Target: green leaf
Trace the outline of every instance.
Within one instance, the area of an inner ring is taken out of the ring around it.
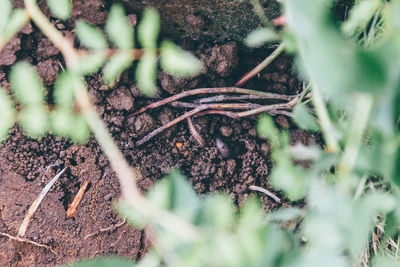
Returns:
[[[71,13],[71,0],[47,0],[47,4],[49,7],[51,12],[57,17],[63,20],[67,20],[69,17]]]
[[[226,229],[231,227],[233,223],[234,217],[234,209],[232,201],[229,196],[221,194],[211,194],[206,197],[199,213],[197,221],[199,225],[209,227],[214,227],[222,229]]]
[[[287,196],[291,201],[295,201],[304,198],[306,191],[307,186],[306,175],[305,171],[300,168],[293,165],[290,160],[282,156],[277,160],[276,165],[273,169],[271,175],[271,182],[274,188],[284,191]]]
[[[0,33],[1,38],[8,39],[10,38],[19,31],[29,18],[26,16],[26,12],[22,9],[16,9],[12,14],[5,27],[4,30],[3,34]]]
[[[156,79],[157,61],[157,57],[155,53],[145,52],[137,66],[136,73],[136,79],[139,90],[145,95],[149,97],[155,97],[157,90]]]
[[[0,0],[0,39],[3,39],[3,31],[7,24],[8,24],[9,18],[11,14],[12,10],[12,6],[10,1],[8,0]]]
[[[82,85],[82,81],[80,79],[77,75],[73,73],[68,71],[65,71],[60,73],[55,83],[54,92],[53,94],[55,103],[59,106],[68,109],[72,109],[74,102],[74,94],[75,96],[74,89],[76,87]]]
[[[15,121],[16,111],[13,103],[11,99],[6,93],[4,89],[0,87],[0,142],[1,142],[6,138],[11,127],[14,125]]]
[[[301,129],[313,131],[317,131],[319,130],[319,126],[316,118],[312,115],[308,109],[305,104],[299,104],[295,106],[293,113],[293,118],[296,123]]]
[[[70,133],[69,136],[72,140],[74,142],[80,144],[86,143],[89,140],[90,136],[90,131],[89,126],[84,116],[79,114],[74,116],[74,127]]]
[[[157,46],[157,39],[159,34],[160,26],[160,19],[159,14],[157,10],[153,8],[148,8],[142,13],[143,17],[141,21],[138,26],[138,39],[141,44],[143,48],[150,49],[155,49]]]
[[[110,59],[105,65],[103,69],[103,78],[105,82],[105,83],[109,84],[113,83],[122,72],[128,68],[132,63],[131,55],[129,51],[127,51],[121,50],[111,57]]]
[[[76,24],[76,28],[75,28],[77,36],[84,46],[85,46],[90,49],[97,50],[106,49],[107,47],[107,43],[102,32],[97,28],[83,21],[78,21]]]
[[[33,66],[26,62],[19,62],[12,66],[10,77],[11,86],[14,92],[16,97],[19,102],[25,105],[35,105],[40,104],[44,102],[45,94],[44,89],[39,77],[36,72]]]
[[[161,67],[167,72],[174,75],[187,76],[192,76],[199,73],[201,70],[203,65],[201,61],[191,54],[183,50],[177,46],[173,42],[167,41],[163,41],[161,47]]]
[[[75,126],[74,121],[75,123],[74,116],[74,115],[70,109],[57,108],[56,110],[51,113],[51,128],[54,132],[56,135],[64,137],[69,137],[71,131],[73,131]]]
[[[71,267],[109,267],[113,266],[124,267],[133,267],[137,265],[132,261],[121,257],[109,256],[108,257],[92,258],[93,259],[84,260],[80,262],[71,265]]]
[[[244,42],[245,42],[246,46],[251,47],[259,47],[270,41],[276,40],[278,36],[277,35],[272,29],[268,28],[260,28],[251,32],[246,38]]]
[[[357,30],[361,30],[365,29],[368,23],[372,18],[377,9],[379,8],[382,2],[379,0],[364,0],[359,2],[355,5],[354,5],[350,11],[349,19],[344,22],[342,26],[342,29],[344,33],[350,36],[356,33]]]
[[[107,18],[106,26],[105,26],[107,34],[108,34],[111,40],[118,48],[123,49],[132,49],[134,45],[133,40],[133,28],[126,18],[124,10],[121,5],[113,5],[111,9]]]
[[[77,63],[74,67],[74,71],[80,74],[84,75],[88,75],[96,73],[106,60],[106,53],[103,49],[99,51],[94,51],[91,53],[85,56],[79,58]]]
[[[273,120],[270,116],[266,115],[262,115],[258,121],[257,126],[257,132],[260,137],[264,138],[268,138],[273,148],[274,149],[279,148],[281,144],[281,141],[280,134],[275,126]]]
[[[25,107],[20,111],[18,119],[21,126],[25,133],[27,133],[30,137],[37,138],[44,136],[48,129],[48,123],[49,115],[47,110],[44,105],[30,105]]]

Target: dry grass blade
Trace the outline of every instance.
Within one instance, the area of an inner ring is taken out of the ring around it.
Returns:
[[[72,218],[75,213],[77,209],[77,207],[81,200],[86,189],[88,185],[88,181],[85,181],[81,186],[72,203],[69,207],[67,211],[67,218]]]
[[[252,185],[253,186],[249,186],[250,191],[251,190],[260,192],[268,196],[274,200],[276,202],[280,204],[281,203],[281,199],[273,193],[266,189],[261,187]]]
[[[31,205],[26,216],[23,221],[21,225],[18,233],[18,237],[22,237],[24,236],[29,225],[29,223],[32,217],[40,204],[45,196],[57,180],[66,169],[65,167],[64,169],[59,172],[43,189],[39,195],[34,201]]]

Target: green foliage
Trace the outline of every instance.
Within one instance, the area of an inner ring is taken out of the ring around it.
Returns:
[[[6,41],[12,37],[24,24],[27,18],[24,10],[20,9],[12,10],[12,6],[10,0],[0,0],[0,44],[4,45]]]
[[[155,79],[156,79],[157,63],[157,57],[155,52],[146,52],[142,57],[137,66],[136,72],[136,76],[137,84],[139,88],[143,94],[150,97],[154,97],[157,91],[157,87]]]
[[[150,8],[144,11],[142,15],[143,15],[143,17],[138,27],[138,39],[141,44],[143,48],[150,49],[155,49],[157,46],[157,39],[159,34],[160,26],[160,20],[159,15],[157,10]]]
[[[102,32],[97,28],[91,25],[84,21],[78,21],[76,24],[76,28],[75,28],[77,36],[83,45],[90,49],[96,50],[100,50],[108,48],[107,47],[107,43],[105,38]]]
[[[115,53],[105,65],[103,69],[103,78],[106,83],[110,84],[114,82],[120,74],[130,66],[132,62],[130,57],[131,57],[130,51],[122,50]]]
[[[18,120],[24,131],[30,136],[34,138],[38,138],[44,136],[48,129],[48,112],[44,105],[28,105],[21,110],[18,117]]]
[[[71,13],[71,0],[47,0],[47,3],[52,13],[57,17],[63,20],[64,20],[68,19]]]
[[[134,262],[130,261],[130,260],[119,257],[101,257],[103,258],[98,258],[94,260],[85,260],[74,264],[75,267],[108,267],[112,266],[125,267],[131,267],[136,266]]]
[[[173,43],[169,41],[163,41],[161,45],[161,67],[167,72],[174,75],[185,76],[192,76],[200,72],[202,68],[202,62],[195,57],[189,53],[184,51]]]
[[[248,35],[244,41],[247,46],[250,47],[259,47],[270,41],[277,40],[278,36],[277,35],[272,29],[268,28],[260,28],[253,31]]]
[[[7,136],[10,129],[14,124],[15,123],[15,119],[16,111],[13,104],[11,99],[10,98],[6,93],[4,89],[0,87],[0,141],[3,141],[6,136]]]
[[[129,23],[125,16],[125,13],[122,6],[118,5],[114,5],[111,9],[109,14],[107,18],[106,27],[106,31],[108,35],[112,41],[118,48],[123,49],[132,49],[134,45],[133,42],[133,27]]]

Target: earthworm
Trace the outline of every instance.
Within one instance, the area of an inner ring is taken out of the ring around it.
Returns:
[[[189,117],[187,118],[186,118],[189,130],[192,136],[194,137],[201,147],[204,147],[205,143],[204,140],[200,134],[199,134],[194,125],[191,118]]]
[[[216,145],[221,154],[224,158],[228,158],[230,155],[230,150],[227,145],[223,142],[221,138],[218,137],[214,140],[216,140]]]

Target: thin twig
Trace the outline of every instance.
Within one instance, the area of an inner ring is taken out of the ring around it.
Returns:
[[[59,172],[42,190],[38,197],[34,200],[29,209],[27,214],[24,219],[19,229],[18,236],[18,237],[22,237],[24,236],[29,225],[29,223],[32,217],[40,204],[45,196],[53,185],[65,170],[67,168],[65,168]]]
[[[253,100],[272,99],[268,96],[253,95],[249,94],[250,95],[218,95],[210,97],[202,98],[194,101],[194,103],[203,104],[208,103],[221,102],[233,100]],[[293,96],[289,96],[288,98],[291,97]],[[290,99],[286,99],[284,100],[288,100]]]
[[[89,234],[84,237],[84,241],[85,240],[90,237],[94,236],[102,232],[114,231],[114,230],[118,228],[124,224],[125,224],[126,220],[126,217],[124,217],[123,221],[122,221],[119,223],[115,225],[107,227],[108,228],[102,228],[100,229],[96,232]]]
[[[130,49],[132,50],[127,50],[130,52],[131,56],[130,60],[136,60],[140,59],[143,55],[145,51],[144,49]],[[113,49],[107,49],[103,51],[107,52],[106,53],[106,57],[108,58],[110,58],[114,55],[121,50]],[[76,50],[76,53],[81,57],[83,57],[91,55],[93,52],[86,50]],[[98,52],[97,50],[96,52]]]
[[[252,185],[253,186],[249,186],[250,191],[251,190],[260,192],[268,196],[274,200],[276,202],[280,204],[281,203],[281,199],[273,193],[266,189],[258,186]]]
[[[178,100],[179,99],[190,96],[201,94],[205,94],[228,93],[232,93],[245,94],[262,96],[266,98],[280,100],[284,100],[288,101],[292,99],[297,96],[276,94],[254,90],[235,87],[222,87],[220,88],[202,88],[185,91],[181,93],[172,96],[156,102],[144,107],[128,116],[131,117],[142,113],[150,109],[153,109],[161,106]]]
[[[12,240],[14,240],[20,242],[27,243],[40,247],[45,248],[49,250],[53,253],[58,256],[58,252],[57,254],[50,246],[38,243],[34,241],[24,238],[20,237],[16,237],[3,232],[0,232],[0,235],[7,237]]]
[[[188,126],[188,128],[191,134],[199,144],[202,148],[203,146],[204,148],[205,142],[201,135],[199,134],[194,125],[191,118],[189,117],[186,118],[186,119]]]
[[[139,146],[145,143],[158,134],[172,126],[185,119],[205,109],[207,109],[207,106],[203,105],[201,105],[197,107],[188,112],[185,113],[177,118],[162,126],[156,129],[144,137],[140,140],[135,143]]]
[[[67,218],[72,218],[74,215],[81,200],[86,189],[88,185],[88,181],[84,181],[81,186],[76,195],[73,201],[69,207],[67,211]]]
[[[246,82],[259,73],[264,69],[278,56],[284,51],[286,47],[284,43],[281,43],[269,56],[253,69],[247,73],[243,75],[235,85],[236,86],[241,86],[245,84]]]
[[[260,104],[248,103],[221,103],[201,104],[192,103],[176,101],[171,103],[171,106],[178,108],[195,108],[199,106],[200,105],[207,106],[207,109],[253,109],[261,107],[261,105]]]
[[[299,98],[299,94],[295,98],[288,102],[279,104],[261,106],[261,107],[247,111],[239,112],[231,112],[223,110],[207,110],[210,106],[215,104],[206,104],[200,105],[188,112],[187,112],[166,124],[154,130],[136,143],[138,146],[145,143],[158,134],[172,126],[187,118],[196,114],[199,116],[209,114],[216,114],[228,116],[232,118],[241,118],[253,115],[264,112],[270,112],[275,110],[284,109],[291,109],[297,102]]]

